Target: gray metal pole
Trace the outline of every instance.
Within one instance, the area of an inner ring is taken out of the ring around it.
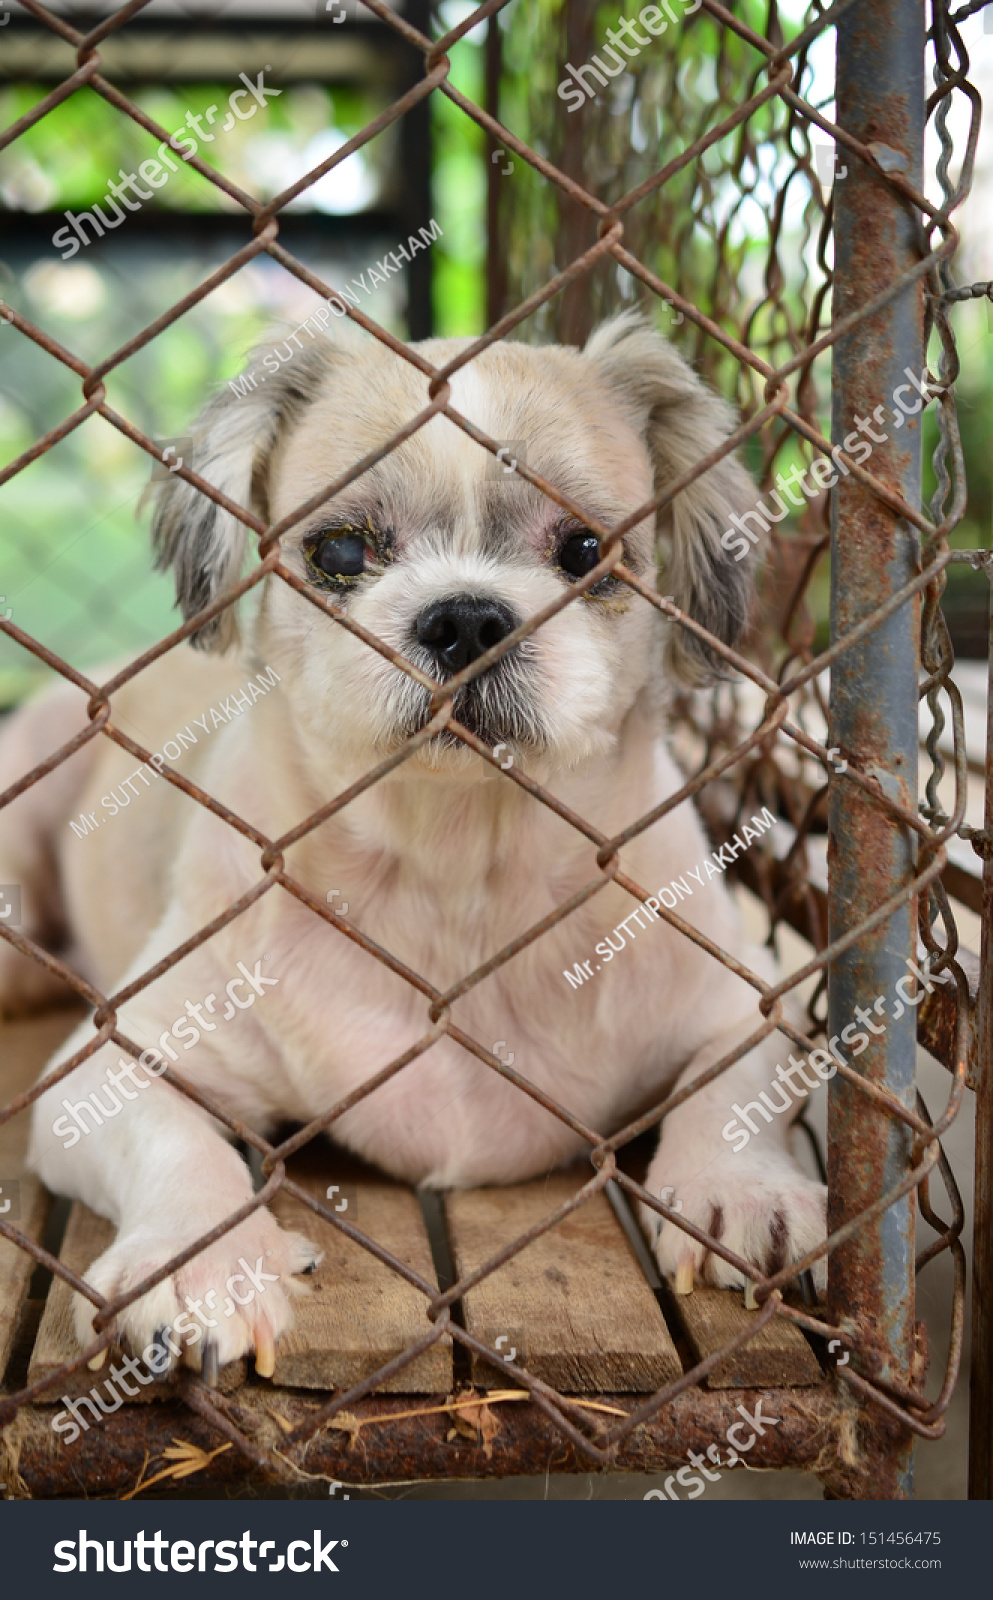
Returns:
[[[925,0],[863,0],[838,22],[837,121],[873,149],[882,165],[921,188],[923,167]],[[917,803],[919,605],[912,601],[834,663],[831,686],[831,743],[850,761],[913,812]],[[923,287],[919,281],[834,345],[832,442],[840,445],[852,433],[873,445],[869,469],[901,492],[910,504],[920,505],[921,413],[895,428],[894,392],[923,369]],[[914,1336],[914,1195],[910,1195],[832,1254],[829,1264],[829,1310],[855,1333],[868,1373],[910,1381]],[[893,1018],[893,993],[916,949],[914,909],[908,905],[854,944],[833,966],[829,986],[830,1035],[837,1036],[853,1021],[872,1037],[856,1067],[913,1108],[916,1045],[914,1011]],[[841,319],[879,294],[920,258],[917,221],[870,167],[841,151],[835,190],[834,319]],[[831,640],[842,637],[915,574],[920,556],[918,535],[851,477],[841,477],[833,499]],[[832,941],[868,917],[905,880],[914,860],[911,839],[840,776],[831,782],[829,928]],[[867,1206],[909,1171],[910,1141],[907,1130],[837,1076],[831,1083],[828,1120],[829,1220],[832,1230]],[[912,1437],[868,1405],[859,1416],[859,1449],[866,1498],[903,1498],[912,1495]],[[876,997],[886,997],[885,1013],[874,1011]]]

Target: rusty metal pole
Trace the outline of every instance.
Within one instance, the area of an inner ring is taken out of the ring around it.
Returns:
[[[978,1026],[978,1086],[976,1100],[972,1340],[970,1387],[970,1434],[969,1499],[993,1499],[993,1272],[993,847],[993,633],[993,556],[987,556],[985,567],[990,586],[985,812],[984,819],[982,925]]]
[[[920,189],[923,169],[925,0],[864,0],[839,19],[837,52],[837,110],[839,125],[872,147],[884,170],[901,172]],[[831,670],[831,743],[885,792],[916,812],[919,645],[919,605],[912,601],[841,657]],[[853,434],[872,443],[871,470],[920,505],[921,411],[895,428],[894,392],[923,369],[923,287],[918,281],[835,344],[832,381],[833,443]],[[909,1196],[833,1253],[828,1264],[829,1312],[856,1336],[868,1372],[910,1382],[914,1344],[914,1196]],[[894,989],[916,951],[914,907],[907,904],[833,963],[829,984],[830,1037],[855,1023],[871,1042],[853,1064],[912,1108],[915,1076],[915,1012],[894,1019]],[[920,259],[919,223],[910,209],[867,164],[840,150],[834,192],[835,224],[834,316],[837,321],[871,300]],[[918,534],[854,480],[841,475],[833,501],[831,641],[846,634],[919,570]],[[910,875],[914,858],[913,840],[839,776],[831,782],[829,932],[833,941],[863,921]],[[909,1171],[910,1143],[907,1130],[837,1076],[830,1084],[828,1129],[829,1221],[832,1230],[869,1205]],[[858,1447],[865,1498],[904,1498],[913,1494],[911,1435],[868,1406],[859,1417]],[[874,1010],[877,997],[885,997],[885,1014]]]

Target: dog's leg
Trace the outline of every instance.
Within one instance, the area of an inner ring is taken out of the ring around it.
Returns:
[[[60,830],[66,830],[99,752],[101,738],[97,735],[68,759],[0,810],[0,885],[16,887],[20,908],[17,930],[49,949],[58,949],[67,939],[66,919],[57,863],[57,838]],[[73,684],[63,683],[25,705],[10,718],[0,739],[0,795],[86,725],[85,697]],[[66,986],[38,962],[23,955],[7,942],[0,940],[0,1012],[7,1014],[28,1011],[68,997]],[[66,952],[67,964],[79,966],[78,954]]]
[[[766,1275],[799,1258],[826,1236],[826,1190],[803,1173],[789,1150],[789,1126],[801,1107],[804,1090],[797,1079],[797,1092],[791,1094],[775,1069],[785,1059],[783,1036],[775,1034],[664,1118],[659,1146],[646,1179],[645,1188]],[[643,1204],[642,1220],[662,1269],[676,1279],[676,1289],[687,1293],[696,1279],[724,1287],[743,1287],[745,1275]],[[714,1042],[685,1069],[677,1086],[683,1088],[748,1033],[748,1024]],[[826,1283],[826,1263],[822,1257],[813,1270],[818,1288]],[[745,1121],[734,1111],[735,1105],[744,1113]]]
[[[132,1064],[118,1047],[107,1044],[39,1098],[34,1109],[30,1162],[50,1188],[82,1200],[117,1225],[117,1239],[86,1273],[87,1281],[107,1299],[125,1292],[238,1211],[252,1196],[250,1173],[214,1119],[155,1074],[160,1063],[147,1051],[145,1068]],[[257,1371],[271,1375],[275,1341],[291,1322],[288,1295],[300,1288],[291,1275],[312,1269],[317,1253],[304,1238],[283,1232],[266,1209],[259,1209],[223,1235],[119,1314],[118,1337],[136,1353],[143,1352],[164,1329],[173,1355],[211,1375],[217,1366],[255,1349]],[[121,1010],[120,1029],[129,1038],[178,1052],[177,1070],[219,1103],[234,1106],[237,1115],[258,1117],[265,1098],[256,1085],[274,1070],[261,1029],[247,1008],[221,1021],[187,1053],[168,1033],[170,1018],[190,1019],[186,996],[223,995],[226,974],[202,951],[171,970]],[[161,928],[140,960],[142,970],[177,943],[175,928]],[[94,1304],[77,1295],[74,1307],[79,1342],[91,1342]],[[45,1076],[93,1036],[87,1022],[64,1044]]]

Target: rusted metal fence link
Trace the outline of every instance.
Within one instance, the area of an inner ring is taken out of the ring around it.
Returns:
[[[0,1398],[0,1422],[59,1387],[113,1341],[116,1318],[146,1292],[283,1190],[395,1271],[424,1297],[424,1335],[360,1384],[301,1414],[278,1451],[253,1428],[251,1415],[186,1372],[179,1381],[187,1403],[253,1467],[286,1478],[333,1421],[440,1341],[456,1341],[524,1388],[576,1465],[625,1462],[716,1364],[778,1317],[854,1352],[838,1373],[835,1448],[818,1459],[798,1443],[796,1457],[844,1493],[909,1493],[907,1440],[938,1437],[957,1378],[964,1322],[963,1207],[939,1141],[962,1105],[970,1047],[971,993],[942,879],[949,841],[964,825],[967,772],[962,706],[939,602],[966,491],[954,400],[953,213],[969,190],[980,113],[956,19],[976,8],[932,0],[928,38],[935,83],[924,102],[924,0],[840,0],[792,32],[777,8],[703,0],[625,71],[635,96],[622,107],[604,91],[571,118],[551,80],[597,55],[600,10],[579,0],[558,9],[521,0],[516,18],[499,19],[507,0],[490,0],[445,36],[431,40],[379,0],[364,5],[424,56],[423,79],[313,171],[264,205],[195,157],[189,162],[251,220],[251,239],[204,282],[93,367],[20,312],[4,306],[5,338],[26,337],[81,380],[81,405],[0,472],[2,485],[95,414],[162,463],[168,456],[108,402],[107,376],[263,252],[325,300],[337,293],[278,242],[283,207],[428,96],[447,96],[527,177],[515,198],[491,166],[490,329],[440,369],[350,303],[346,315],[427,379],[427,404],[407,426],[272,527],[183,464],[178,474],[251,531],[260,557],[252,572],[101,685],[0,614],[5,634],[88,696],[89,725],[0,796],[7,805],[92,739],[109,738],[144,763],[153,755],[114,723],[114,693],[265,581],[279,581],[430,692],[433,719],[400,750],[282,837],[270,838],[156,755],[162,777],[258,847],[259,879],[239,900],[117,994],[105,995],[17,929],[0,923],[1,937],[60,977],[93,1012],[93,1038],[47,1081],[64,1081],[107,1040],[139,1058],[117,1020],[120,1007],[270,891],[283,889],[424,998],[422,1038],[302,1131],[273,1146],[168,1065],[164,1079],[259,1155],[265,1185],[235,1213],[139,1283],[107,1302],[11,1221],[0,1220],[0,1234],[96,1305],[93,1342],[42,1380]],[[661,319],[741,409],[741,424],[722,446],[610,528],[522,461],[520,475],[600,537],[600,563],[562,596],[444,683],[431,679],[284,565],[281,536],[440,414],[495,456],[502,448],[452,405],[450,379],[493,344],[529,324],[580,340],[602,312],[630,303],[666,307]],[[622,850],[689,796],[696,799],[718,845],[766,805],[792,832],[786,855],[763,850],[735,867],[765,902],[771,939],[788,924],[811,940],[811,957],[775,984],[748,970],[663,904],[657,915],[755,988],[755,1028],[707,1072],[621,1128],[592,1128],[452,1020],[453,1004],[611,882],[643,903],[652,891],[624,870]],[[285,851],[444,731],[595,845],[597,872],[579,893],[442,992],[295,879]],[[764,1275],[641,1184],[617,1160],[624,1148],[776,1030],[808,1053],[825,1025],[825,979],[835,1021],[893,979],[883,948],[915,957],[917,924],[934,971],[952,977],[957,1004],[944,1010],[949,1102],[933,1121],[913,1092],[913,1012],[888,1047],[900,1061],[873,1078],[842,1064],[831,1089],[831,1234],[800,1261]],[[589,1146],[590,1179],[572,1198],[443,1292],[286,1175],[289,1158],[446,1036],[573,1130]],[[611,1184],[752,1278],[760,1312],[747,1332],[619,1416],[585,1407],[479,1342],[451,1313],[465,1293]],[[688,777],[678,793],[610,838],[515,766],[508,768],[454,713],[456,694],[608,574],[710,651],[736,681],[676,700],[676,734]],[[836,603],[830,644],[818,649],[807,592],[830,553],[826,488],[808,496],[796,534],[772,532],[759,623],[743,652],[732,649],[640,579],[623,560],[621,537],[742,446],[769,501],[777,459],[798,447],[805,462],[834,463]],[[850,412],[884,398],[911,363],[937,398],[936,491],[924,509],[910,456],[853,449]],[[71,94],[96,94],[165,143],[170,135],[101,73],[100,45],[148,3],[134,0],[85,35],[36,0],[17,3],[76,51],[76,69],[0,137],[4,149]],[[913,1195],[938,1233],[917,1266],[948,1250],[955,1266],[949,1363],[936,1399],[927,1399],[914,1338]],[[916,758],[918,663],[933,724],[926,803],[918,809],[914,770],[892,783],[894,751],[864,738],[873,654],[900,639],[904,673],[880,715],[900,717],[903,759]],[[488,104],[480,107],[452,84],[448,51],[468,30],[489,17]],[[841,57],[838,121],[808,99],[811,52],[837,27]],[[829,1313],[783,1294],[822,1256],[831,1261]],[[938,801],[944,708],[951,711],[956,801],[947,815]],[[956,93],[971,103],[971,126],[955,183],[947,110]],[[925,195],[920,164],[925,114],[938,132],[940,201]],[[524,96],[514,79],[522,29],[548,93]],[[765,208],[769,246],[759,271],[736,218]],[[824,436],[817,383],[835,358],[835,439]],[[851,174],[843,195],[817,167],[819,134]],[[781,1002],[811,983],[808,1033],[789,1023]],[[830,904],[815,869],[830,810],[833,850]],[[655,166],[661,107],[681,138],[665,166]],[[873,99],[865,82],[881,39],[891,53]],[[2,1107],[0,1125],[31,1110],[40,1085]],[[937,1217],[931,1188],[936,1169],[950,1198],[951,1222]],[[868,570],[851,567],[867,526],[877,540]],[[801,246],[786,238],[783,220],[800,195]],[[922,375],[930,334],[941,344],[938,371]],[[860,251],[866,204],[875,220],[870,252]],[[899,50],[913,78],[894,77]],[[835,220],[837,277],[827,251]],[[903,110],[887,110],[886,83]],[[851,1439],[861,1429],[859,1471]]]

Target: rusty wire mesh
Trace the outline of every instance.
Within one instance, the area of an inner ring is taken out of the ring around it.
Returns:
[[[279,213],[289,201],[428,95],[444,95],[525,167],[555,215],[550,255],[527,266],[510,223],[507,277],[521,293],[484,334],[441,370],[351,305],[347,316],[422,373],[429,400],[409,426],[272,527],[184,466],[181,476],[246,526],[258,541],[258,565],[222,596],[100,685],[1,616],[3,632],[87,695],[89,725],[0,797],[6,805],[92,739],[108,738],[145,763],[152,754],[113,723],[113,695],[153,662],[266,581],[279,581],[430,692],[433,720],[398,752],[281,838],[270,838],[166,764],[162,776],[258,847],[260,876],[249,892],[127,987],[106,996],[29,938],[0,924],[3,938],[60,976],[93,1011],[93,1038],[46,1082],[61,1082],[108,1040],[137,1059],[142,1050],[117,1025],[118,1008],[273,889],[287,892],[424,997],[424,1033],[417,1045],[385,1066],[372,1062],[366,1084],[282,1143],[273,1146],[169,1065],[165,1080],[260,1155],[266,1182],[248,1203],[132,1289],[108,1302],[10,1222],[0,1232],[97,1306],[94,1341],[53,1375],[0,1401],[0,1421],[56,1386],[111,1343],[118,1313],[283,1190],[387,1265],[424,1295],[425,1329],[421,1339],[350,1390],[329,1400],[290,1435],[285,1448],[304,1447],[326,1424],[440,1340],[455,1340],[520,1385],[585,1460],[607,1466],[623,1440],[776,1316],[829,1339],[840,1330],[781,1294],[802,1272],[913,1188],[939,1236],[918,1265],[949,1249],[956,1265],[950,1360],[936,1401],[911,1386],[874,1378],[871,1347],[839,1377],[922,1438],[937,1437],[957,1378],[964,1314],[963,1210],[938,1141],[957,1113],[964,1093],[968,996],[951,909],[939,882],[947,840],[963,826],[966,767],[962,707],[939,603],[953,530],[963,514],[964,484],[952,386],[959,369],[948,314],[955,232],[949,216],[968,191],[975,140],[971,135],[956,182],[949,177],[948,101],[961,91],[978,107],[950,0],[933,3],[934,118],[940,139],[940,206],[891,171],[884,180],[925,218],[931,246],[912,276],[927,275],[929,316],[942,344],[936,489],[927,510],[906,504],[892,488],[852,461],[850,473],[922,534],[920,574],[855,633],[818,651],[806,592],[827,550],[826,495],[809,507],[800,530],[772,545],[762,617],[747,652],[733,651],[629,570],[622,558],[621,537],[653,511],[661,512],[713,463],[706,458],[613,528],[596,522],[555,485],[521,464],[522,476],[601,538],[601,562],[551,605],[445,683],[434,681],[293,574],[281,559],[280,536],[439,414],[495,456],[498,445],[451,406],[449,379],[480,352],[532,319],[577,337],[619,295],[663,302],[687,324],[697,361],[738,400],[742,421],[714,458],[744,446],[766,487],[785,440],[800,439],[808,460],[831,452],[818,420],[815,366],[830,357],[830,199],[811,171],[811,128],[819,127],[844,151],[879,170],[873,155],[803,98],[806,54],[847,5],[813,6],[809,24],[791,35],[772,0],[763,32],[713,0],[692,20],[720,41],[715,95],[684,149],[657,169],[651,139],[636,160],[613,128],[595,171],[582,176],[539,153],[540,128],[526,140],[451,85],[447,52],[475,23],[500,11],[507,0],[489,0],[455,30],[431,41],[377,0],[367,8],[425,55],[423,80],[302,181],[264,205],[195,156],[189,162],[252,219],[252,239],[215,273],[95,367],[86,364],[18,312],[4,309],[15,330],[79,376],[81,406],[0,472],[1,484],[95,414],[160,461],[159,447],[109,404],[104,379],[130,356],[262,251],[324,298],[334,293],[279,243]],[[671,909],[659,910],[669,925],[752,984],[757,1008],[755,1031],[690,1087],[693,1094],[776,1029],[807,1053],[816,1043],[783,1017],[782,998],[814,978],[811,1034],[822,1026],[817,1006],[831,961],[871,926],[866,922],[829,946],[809,863],[832,770],[825,741],[824,673],[854,640],[916,594],[924,594],[924,688],[936,730],[928,744],[935,773],[921,817],[884,798],[853,765],[845,777],[919,842],[917,872],[870,921],[877,926],[898,903],[918,895],[923,942],[955,975],[959,999],[951,1094],[939,1118],[912,1112],[847,1066],[837,1069],[855,1089],[914,1132],[913,1164],[899,1183],[803,1259],[756,1280],[760,1312],[746,1334],[615,1419],[605,1422],[517,1364],[510,1365],[453,1320],[452,1308],[465,1292],[615,1180],[623,1190],[753,1279],[757,1270],[642,1186],[618,1165],[618,1151],[667,1115],[672,1095],[623,1128],[591,1128],[451,1020],[451,1005],[611,882],[642,903],[650,893],[623,869],[623,847],[689,797],[699,797],[716,834],[728,837],[756,805],[770,804],[792,823],[796,835],[785,864],[766,859],[757,870],[772,932],[786,920],[803,927],[815,948],[808,961],[773,985],[747,971]],[[294,878],[285,851],[444,730],[593,843],[597,870],[579,893],[442,993]],[[287,1176],[289,1158],[445,1035],[571,1128],[590,1148],[591,1177],[575,1197],[443,1293]],[[738,682],[683,700],[676,708],[688,774],[683,788],[614,837],[605,836],[516,766],[502,772],[493,751],[454,717],[454,696],[608,573],[723,660]],[[101,74],[100,44],[148,2],[133,0],[84,36],[35,0],[19,0],[24,9],[76,49],[77,69],[0,138],[4,148],[70,93],[96,93],[167,144],[170,136]],[[719,218],[710,202],[729,182],[741,207],[756,186],[757,151],[774,145],[789,170],[779,177],[758,303],[735,273],[731,211]],[[182,1394],[252,1465],[282,1470],[246,1432],[228,1403],[187,1371]],[[818,276],[784,247],[781,222],[793,181],[805,184],[804,228],[817,242]],[[952,712],[956,801],[949,815],[939,801],[941,696]],[[938,1166],[951,1198],[952,1222],[936,1217],[927,1185]],[[0,1123],[27,1112],[42,1091],[38,1086],[2,1108]],[[693,230],[700,226],[713,246],[702,273]],[[705,791],[724,795],[724,808],[707,813]],[[658,102],[667,89],[640,86]]]

